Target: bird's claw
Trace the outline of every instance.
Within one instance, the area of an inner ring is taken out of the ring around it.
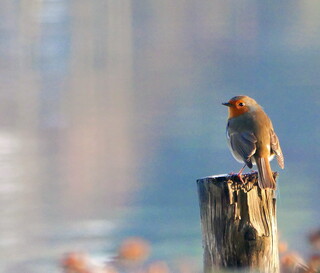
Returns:
[[[247,183],[243,180],[242,175],[243,174],[239,174],[237,175],[243,186],[244,185]]]

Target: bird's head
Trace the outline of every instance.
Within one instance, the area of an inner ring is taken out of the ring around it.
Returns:
[[[240,96],[236,96],[232,98],[227,102],[222,104],[228,107],[229,111],[229,119],[232,118],[239,116],[247,112],[253,111],[258,107],[259,107],[258,103],[253,99],[247,96],[241,95]]]

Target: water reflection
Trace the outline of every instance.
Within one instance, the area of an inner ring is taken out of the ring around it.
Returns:
[[[169,1],[82,1],[16,1],[0,3],[0,89],[0,171],[1,175],[0,198],[2,217],[0,221],[0,271],[7,272],[52,272],[57,271],[57,260],[65,251],[81,249],[91,252],[95,256],[110,257],[123,237],[135,235],[142,236],[152,243],[154,257],[164,259],[193,256],[201,263],[201,247],[197,197],[194,183],[196,178],[238,169],[227,148],[224,135],[226,114],[220,103],[240,92],[256,98],[263,105],[273,121],[285,154],[287,167],[280,175],[279,228],[292,247],[303,252],[307,252],[302,234],[319,224],[319,212],[315,209],[319,188],[314,170],[319,159],[319,130],[314,124],[317,120],[320,99],[318,69],[320,62],[318,48],[320,41],[318,3],[312,2],[274,4],[264,4],[258,1],[197,3],[187,0],[176,3]]]

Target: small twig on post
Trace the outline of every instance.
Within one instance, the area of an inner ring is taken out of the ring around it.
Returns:
[[[242,175],[243,179],[246,183],[244,186],[236,175],[222,175],[202,178],[197,180],[201,219],[204,254],[204,273],[210,273],[219,268],[241,269],[246,268],[250,271],[254,272],[273,273],[279,273],[278,239],[277,238],[276,205],[274,194],[274,190],[268,189],[262,190],[258,187],[257,182],[258,176],[257,172]],[[273,173],[276,179],[277,174]]]

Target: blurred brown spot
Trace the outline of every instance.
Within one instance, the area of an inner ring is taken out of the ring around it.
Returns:
[[[155,262],[149,265],[146,271],[144,272],[147,273],[170,273],[170,271],[168,266],[165,262],[159,261],[161,262]]]
[[[145,240],[141,238],[136,237],[132,237],[127,239],[123,241],[119,248],[118,253],[118,257],[120,260],[137,262],[141,262],[145,260],[149,257],[150,251],[150,244]]]
[[[64,269],[64,273],[89,273],[89,259],[87,255],[87,254],[80,252],[70,252],[72,253],[68,253],[62,258],[61,265]]]
[[[320,254],[316,254],[311,256],[309,261],[310,273],[320,272]]]
[[[320,250],[320,229],[316,230],[310,233],[308,237],[310,243],[315,249]]]
[[[288,249],[288,244],[286,242],[282,241],[280,241],[278,246],[279,250],[280,255],[281,254],[287,251]]]

